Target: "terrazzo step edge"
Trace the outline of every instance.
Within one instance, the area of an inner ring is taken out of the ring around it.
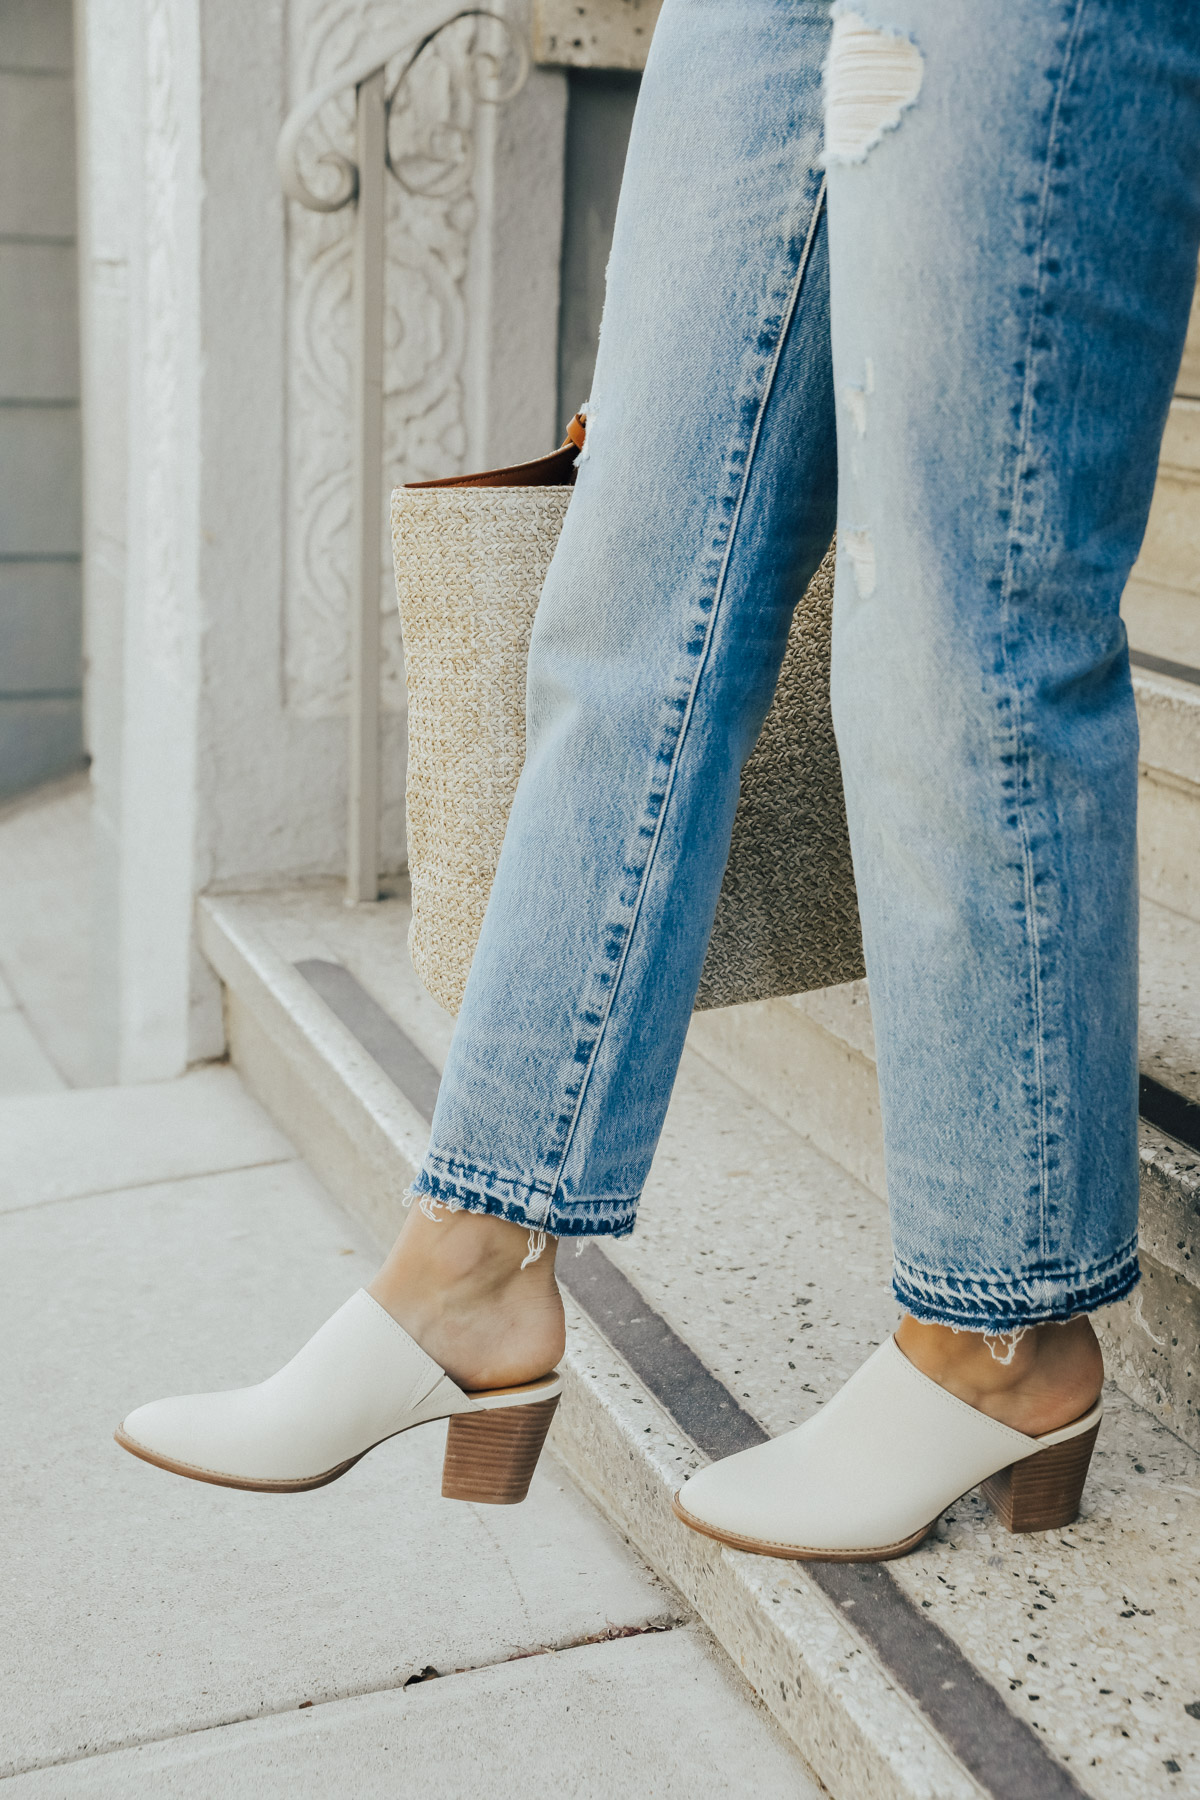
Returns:
[[[563,1395],[549,1441],[583,1488],[696,1611],[836,1800],[978,1800],[976,1783],[826,1599],[786,1565],[738,1554],[679,1528],[670,1511],[670,1495],[701,1458],[689,1442],[569,1298],[571,1329]],[[208,897],[199,904],[200,946],[222,981],[230,1057],[243,1079],[341,1205],[364,1226],[381,1249],[389,1245],[404,1216],[402,1201],[425,1147],[426,1125],[306,982],[229,901]]]
[[[882,1200],[886,1194],[878,1088],[865,982],[811,995],[764,1001],[697,1014],[689,1030],[689,1045],[714,1067],[857,1178]],[[1140,1126],[1142,1283],[1131,1298],[1103,1311],[1096,1319],[1109,1373],[1123,1390],[1195,1449],[1200,1449],[1200,1156],[1143,1122]]]

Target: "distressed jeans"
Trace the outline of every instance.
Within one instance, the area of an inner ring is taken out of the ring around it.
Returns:
[[[1200,244],[1200,14],[1175,0],[874,0],[869,15],[812,0],[665,0],[643,81],[619,206],[584,457],[535,623],[529,666],[528,754],[415,1192],[564,1236],[630,1231],[674,1082],[722,878],[742,768],[769,705],[793,608],[837,524],[833,693],[875,1026],[898,1300],[918,1318],[989,1332],[1065,1317],[1121,1297],[1136,1283],[1136,719],[1119,600],[1145,526]]]

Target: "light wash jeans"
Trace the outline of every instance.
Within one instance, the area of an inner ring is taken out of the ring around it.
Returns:
[[[1200,244],[1200,9],[1172,0],[874,0],[869,24],[839,5],[827,80],[830,149],[824,157],[821,70],[830,48],[830,9],[816,0],[665,0],[644,80],[621,194],[584,460],[536,621],[529,668],[528,754],[416,1192],[563,1235],[630,1231],[676,1073],[717,900],[743,764],[769,704],[795,601],[838,524],[833,690],[877,1038],[898,1300],[917,1317],[990,1332],[1068,1316],[1125,1295],[1137,1280],[1135,714],[1119,600],[1145,525]]]

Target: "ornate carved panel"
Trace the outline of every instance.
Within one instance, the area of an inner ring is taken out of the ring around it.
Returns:
[[[390,149],[401,180],[388,179],[384,488],[461,469],[467,438],[464,374],[468,339],[468,276],[477,211],[473,164],[480,103],[466,69],[476,27],[467,21],[440,37],[416,64],[392,112]],[[350,442],[352,355],[351,309],[353,208],[321,215],[292,204],[288,221],[288,567],[285,626],[286,699],[295,711],[313,717],[346,710],[351,503]],[[381,43],[395,40],[404,17],[392,0],[295,0],[290,11],[291,99],[298,100]],[[313,131],[306,178],[318,192],[336,185],[336,175],[319,164],[322,143],[350,153],[354,143],[353,100],[347,96],[327,105]],[[401,645],[386,543],[381,541],[381,604],[384,616],[383,703],[386,711],[403,710]]]

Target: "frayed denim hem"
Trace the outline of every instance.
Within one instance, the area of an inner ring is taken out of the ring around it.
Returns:
[[[535,1231],[539,1230],[557,1238],[598,1235],[625,1236],[633,1232],[640,1195],[607,1197],[568,1197],[471,1168],[469,1172],[447,1159],[440,1159],[449,1172],[444,1175],[426,1165],[420,1171],[409,1192],[416,1199],[430,1198],[451,1211],[462,1210],[498,1217]]]
[[[1029,1276],[1017,1279],[970,1278],[935,1274],[895,1260],[892,1288],[903,1309],[920,1321],[945,1325],[953,1329],[990,1335],[1011,1333],[1040,1323],[1060,1322],[1125,1298],[1140,1280],[1136,1238],[1106,1262],[1071,1277]]]

